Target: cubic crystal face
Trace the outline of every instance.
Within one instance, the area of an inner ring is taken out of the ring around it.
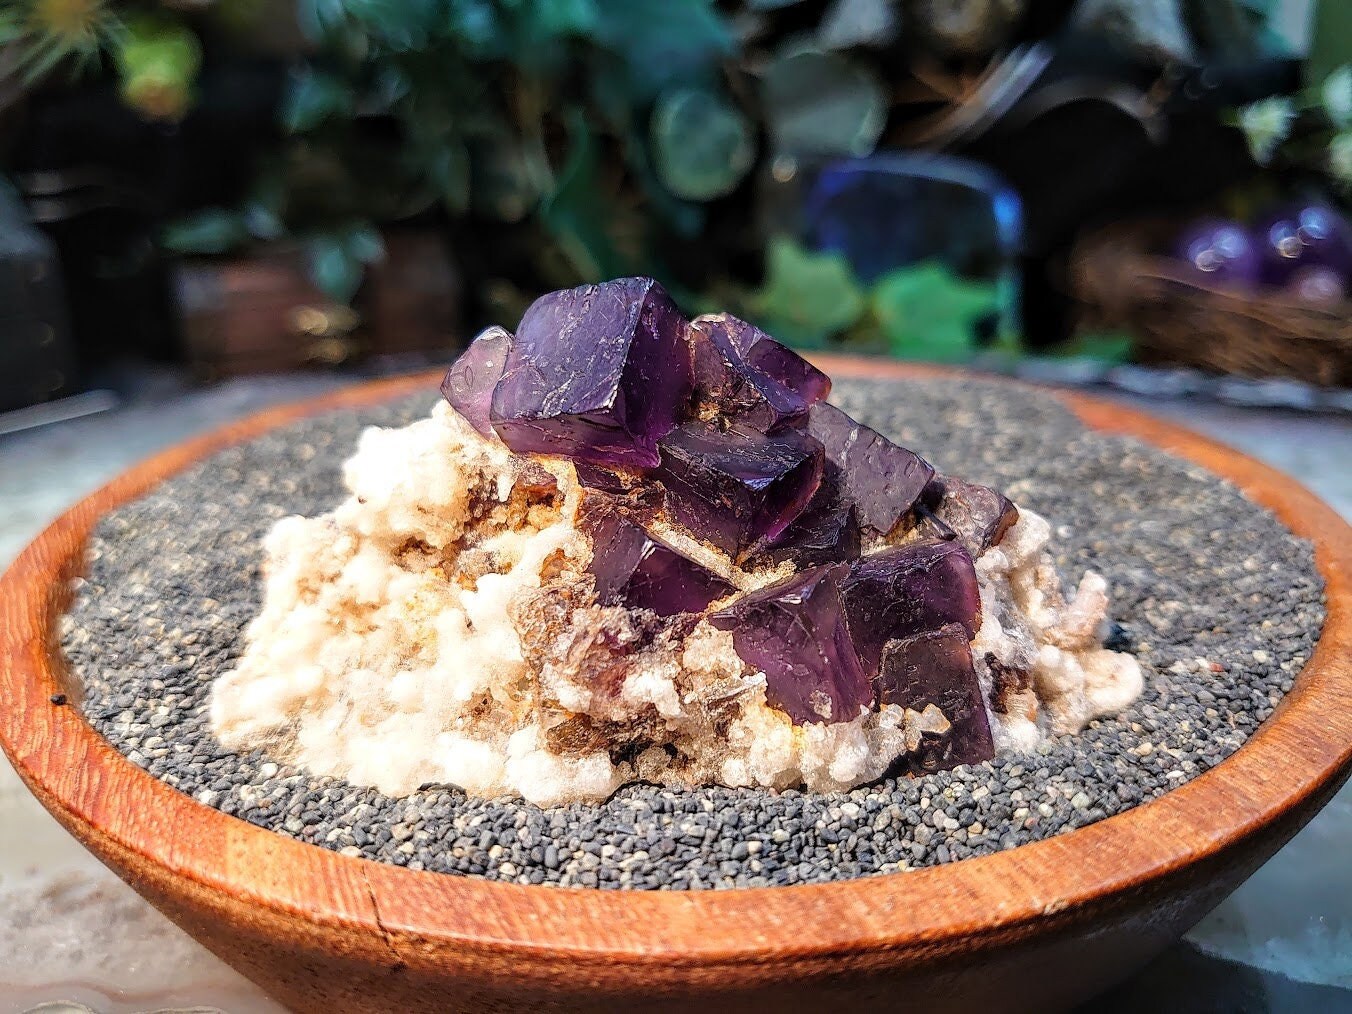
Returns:
[[[917,500],[934,474],[932,466],[912,451],[895,444],[828,403],[822,402],[813,406],[809,413],[808,432],[824,446],[826,457],[840,468],[844,497],[855,506],[859,523],[880,534],[888,533]]]
[[[730,583],[654,536],[613,508],[602,507],[588,512],[583,525],[593,539],[593,557],[589,570],[595,576],[598,599],[602,605],[621,603],[632,608],[649,609],[661,616],[703,612],[710,604],[736,590]]]
[[[694,402],[697,415],[703,418],[722,417],[764,432],[799,421],[812,405],[827,397],[831,380],[801,357],[753,325],[727,314],[701,316],[692,321],[690,333],[694,379]]]
[[[748,562],[754,565],[777,565],[788,560],[799,568],[858,558],[861,548],[861,533],[854,506],[843,496],[839,468],[833,462],[826,462],[820,484],[800,515],[789,524],[779,536],[753,551]]]
[[[561,455],[604,464],[651,467],[658,463],[657,441],[672,429],[691,392],[691,368],[686,322],[660,284],[648,278],[629,278],[547,294],[532,304],[522,319],[492,399],[491,423],[500,438],[514,451]]]
[[[440,389],[443,396],[479,433],[487,437],[495,435],[489,420],[494,389],[502,375],[513,339],[511,334],[501,327],[493,326],[481,332],[469,345],[447,372]]]
[[[666,506],[671,518],[697,537],[740,559],[759,541],[776,539],[801,512],[820,484],[823,465],[822,447],[814,440],[792,429],[770,436],[735,423],[725,430],[713,423],[687,421],[659,441],[661,465],[653,473],[666,489]]]
[[[970,554],[977,556],[999,543],[1018,518],[1018,509],[1010,500],[994,489],[945,475],[935,475],[921,495],[921,503],[949,532],[935,531],[941,537],[954,537],[964,545]]]
[[[843,603],[836,580],[842,565],[826,565],[798,573],[786,580],[750,593],[710,616],[712,625],[732,632],[736,652],[746,663],[765,674],[767,703],[786,713],[795,724],[850,721],[873,704],[873,688],[851,644]]]
[[[850,633],[859,658],[870,678],[877,674],[883,648],[890,640],[909,637],[955,623],[961,625],[971,639],[980,625],[980,596],[973,560],[962,545],[953,541],[925,540],[882,550],[851,563],[839,581],[848,616]]]
[[[917,770],[932,771],[989,760],[994,756],[994,743],[979,681],[973,666],[969,634],[963,625],[954,623],[904,638],[889,640],[882,652],[877,684],[879,704],[895,704],[921,713],[931,704],[941,710],[949,728],[924,733],[919,749],[912,753],[912,764]]]

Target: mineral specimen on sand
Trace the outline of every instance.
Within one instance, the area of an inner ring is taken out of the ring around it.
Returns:
[[[266,601],[238,667],[213,689],[212,726],[227,746],[273,749],[313,769],[402,794],[426,782],[452,782],[479,796],[512,791],[544,805],[607,795],[626,780],[840,790],[897,770],[931,771],[1034,746],[1048,731],[1071,731],[1130,702],[1141,686],[1135,660],[1101,648],[1108,590],[1092,572],[1068,598],[1046,550],[1050,526],[993,490],[937,473],[927,461],[829,404],[826,376],[752,325],[725,315],[686,320],[655,281],[631,278],[549,294],[530,306],[515,334],[489,328],[449,370],[433,417],[398,431],[368,430],[344,472],[352,497],[327,517],[282,520],[268,541]]]

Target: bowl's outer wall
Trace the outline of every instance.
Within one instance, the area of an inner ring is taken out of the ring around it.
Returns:
[[[1093,427],[1139,436],[1230,478],[1315,543],[1330,611],[1317,651],[1274,717],[1232,759],[1152,803],[1058,838],[983,858],[905,874],[806,887],[710,892],[608,892],[526,887],[420,872],[348,858],[274,834],[200,805],[129,764],[70,709],[49,703],[51,693],[75,691],[53,635],[90,528],[102,514],[214,450],[311,412],[379,401],[433,385],[423,377],[375,383],[258,416],[155,457],[76,506],[30,546],[0,582],[0,739],[19,773],[45,806],[98,857],[186,930],[277,998],[300,1011],[586,1010],[817,1011],[847,1004],[859,1009],[1046,1011],[1066,1008],[1128,975],[1201,918],[1302,827],[1346,779],[1352,759],[1351,529],[1315,497],[1268,467],[1174,426],[1080,396],[1056,394]],[[922,377],[936,372],[872,361],[821,359],[832,375]]]

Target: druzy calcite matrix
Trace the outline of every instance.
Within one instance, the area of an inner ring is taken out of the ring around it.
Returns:
[[[686,319],[657,282],[634,277],[545,295],[528,309],[515,333],[492,327],[473,342],[447,373],[435,417],[400,431],[369,431],[346,471],[352,498],[329,517],[282,522],[269,545],[267,599],[239,668],[216,687],[212,721],[225,742],[287,751],[310,767],[403,793],[426,781],[451,781],[474,793],[516,792],[543,804],[605,795],[628,779],[838,790],[885,775],[979,763],[1127,703],[1141,686],[1135,661],[1100,647],[1107,588],[1091,573],[1068,601],[1046,551],[1047,524],[994,490],[949,475],[829,403],[830,379],[756,326],[725,314]]]

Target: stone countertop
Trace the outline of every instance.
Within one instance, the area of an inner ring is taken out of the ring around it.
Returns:
[[[171,1008],[214,1008],[236,1014],[270,1014],[283,1010],[173,926],[94,860],[45,813],[0,758],[0,1014],[16,1014],[56,1000],[80,1006],[43,1009],[122,1014]],[[1093,1005],[1094,1011],[1352,1011],[1352,873],[1344,844],[1352,834],[1352,790],[1349,785],[1303,832],[1179,944],[1131,981]],[[335,376],[296,376],[237,381],[206,390],[185,390],[174,380],[143,382],[125,408],[0,438],[0,567],[6,564],[59,512],[137,460],[167,445],[275,403],[303,398],[351,382]],[[1139,397],[1118,393],[1101,396],[1185,423],[1290,473],[1352,519],[1352,421],[1340,418]]]

